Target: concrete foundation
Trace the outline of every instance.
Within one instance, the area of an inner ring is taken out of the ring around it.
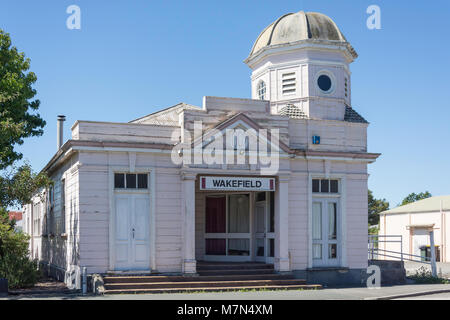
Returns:
[[[368,265],[375,265],[380,267],[381,275],[381,286],[397,285],[406,284],[406,273],[404,265],[404,262],[400,261],[380,260],[370,260]]]
[[[362,287],[366,286],[366,282],[367,276],[366,269],[359,269],[337,268],[312,268],[314,269],[299,270],[293,271],[294,277],[299,278],[306,279],[307,283],[316,284],[320,284],[325,287]]]

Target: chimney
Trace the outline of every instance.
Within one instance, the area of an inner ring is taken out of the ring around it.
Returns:
[[[62,147],[63,143],[63,134],[64,126],[63,124],[65,120],[65,116],[63,115],[58,115],[57,120],[57,150],[58,150]]]

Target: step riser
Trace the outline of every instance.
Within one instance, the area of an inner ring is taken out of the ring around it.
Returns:
[[[214,276],[203,276],[187,277],[179,276],[157,277],[104,277],[104,284],[117,283],[137,283],[160,282],[188,282],[211,281],[233,281],[256,280],[272,280],[292,279],[292,275],[270,274],[259,274],[257,275],[230,275],[222,276],[218,275]]]
[[[153,283],[131,284],[123,284],[105,285],[105,289],[107,290],[130,289],[128,290],[137,289],[152,289],[164,288],[168,289],[175,288],[198,288],[221,287],[225,288],[228,287],[256,287],[271,285],[276,285],[280,286],[285,285],[304,285],[306,284],[304,280],[273,280],[275,281],[248,282],[244,281],[240,282],[229,283],[225,282],[208,282],[196,283],[192,282],[164,283]]]

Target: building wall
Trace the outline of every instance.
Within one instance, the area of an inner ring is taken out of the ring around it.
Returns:
[[[341,235],[343,237],[346,233],[346,239],[342,237],[342,243],[346,243],[346,257],[341,261],[342,265],[353,269],[367,268],[367,227],[368,223],[367,210],[367,165],[359,163],[348,163],[341,161],[331,162],[330,175],[337,175],[345,179],[345,189],[341,190],[340,200],[344,202],[343,204],[346,223],[342,225],[344,229]],[[308,239],[309,235],[308,206],[310,193],[308,187],[310,174],[318,174],[325,177],[325,168],[323,160],[308,161],[300,160],[291,160],[290,164],[291,174],[289,184],[289,223],[288,227],[289,241],[289,252],[292,270],[304,270],[309,267],[308,263],[310,251]],[[196,195],[196,259],[202,259],[205,252],[204,238],[205,220],[205,199],[206,193],[199,191],[197,182]],[[244,171],[241,175],[245,175]]]
[[[267,91],[267,100],[271,100],[271,108],[275,114],[289,102],[299,107],[312,118],[342,120],[344,116],[345,104],[351,106],[351,77],[349,69],[349,64],[345,57],[339,53],[322,50],[302,50],[300,51],[268,56],[252,67],[252,98],[259,99],[257,91],[258,83],[262,80],[266,83]],[[332,75],[335,87],[333,92],[325,94],[318,89],[316,84],[316,80],[318,73],[324,71]],[[296,93],[283,94],[282,87],[282,76],[287,73],[295,73],[296,83]],[[345,94],[345,78],[347,78],[347,97]]]
[[[289,239],[289,252],[291,263],[291,268],[295,270],[307,269],[308,265],[309,248],[308,241],[309,232],[308,231],[308,195],[309,197],[308,182],[309,177],[306,168],[306,161],[296,161],[297,165],[292,170],[294,171],[289,182],[289,225],[288,229]],[[302,168],[302,171],[295,171]]]
[[[441,258],[441,262],[448,262],[450,258],[448,230],[450,230],[448,211],[443,213],[437,211],[435,212],[401,213],[380,215],[380,235],[402,235],[402,252],[409,254],[420,255],[420,250],[417,248],[421,245],[430,245],[427,228],[409,228],[406,226],[415,225],[429,225],[433,224],[434,238],[435,245],[440,246]],[[400,252],[400,244],[396,243],[381,243],[379,247],[387,250]],[[419,260],[416,256],[414,259]]]
[[[290,146],[296,148],[323,151],[367,152],[367,124],[351,123],[345,123],[341,121],[305,120],[292,119],[289,122],[289,135]],[[313,145],[311,138],[314,135],[320,136],[321,140],[319,145]]]
[[[156,267],[159,272],[182,272],[182,248],[184,242],[182,236],[183,232],[182,225],[183,223],[181,205],[182,207],[181,180],[179,169],[174,167],[166,156],[158,159],[159,164],[156,173],[156,184],[157,188],[156,193]]]
[[[24,209],[24,218],[27,223],[24,231],[33,237],[30,242],[30,254],[33,259],[37,259],[47,267],[46,271],[52,274],[61,280],[65,281],[70,286],[75,285],[79,276],[79,252],[78,243],[80,238],[79,229],[79,198],[78,155],[74,155],[55,171],[50,176],[54,183],[54,198],[52,207],[47,200],[48,190],[41,190],[40,194],[34,196],[31,204],[27,204]],[[36,212],[39,212],[39,223],[37,228],[32,228],[30,224],[30,220],[33,215],[36,221]],[[63,178],[65,181],[65,194],[64,211],[61,195]],[[31,212],[33,206],[35,211]]]
[[[73,139],[123,143],[116,147],[93,147],[79,148],[76,154],[51,175],[56,182],[54,216],[56,220],[61,211],[58,199],[62,175],[66,177],[66,225],[68,229],[67,240],[56,237],[48,243],[49,253],[45,260],[69,272],[75,267],[87,267],[89,273],[104,273],[111,269],[110,247],[110,220],[114,193],[112,177],[113,170],[132,172],[151,170],[154,177],[154,189],[150,189],[151,201],[155,216],[154,269],[160,272],[182,272],[183,250],[184,246],[183,193],[179,166],[172,163],[169,147],[174,144],[173,135],[184,140],[181,130],[175,127],[138,124],[120,124],[79,121],[72,127]],[[303,270],[308,268],[310,263],[309,203],[311,195],[310,185],[311,173],[324,177],[336,177],[342,181],[341,200],[345,221],[341,235],[346,254],[342,261],[342,265],[357,269],[367,267],[367,166],[365,162],[347,161],[326,157],[306,158],[299,156],[293,159],[285,155],[280,162],[280,172],[290,174],[289,188],[288,243],[289,256],[292,270]],[[332,120],[291,120],[284,116],[269,114],[270,104],[266,101],[210,97],[205,97],[203,109],[180,111],[180,125],[191,132],[194,127],[194,121],[203,120],[204,129],[212,128],[239,112],[245,112],[248,117],[262,127],[280,129],[280,139],[289,146],[315,151],[365,152],[367,148],[366,133],[367,124],[354,124]],[[202,257],[204,253],[204,194],[196,192],[196,257]],[[258,167],[254,168],[248,165],[228,165],[226,170],[219,165],[214,168],[214,174],[238,175],[248,175],[250,171],[257,172]],[[139,149],[133,143],[164,143],[168,148],[158,150],[149,148]],[[309,140],[312,134],[322,135],[322,143],[318,146],[311,146]],[[200,173],[213,167],[191,166],[191,170]],[[55,234],[62,233],[57,223]]]
[[[81,240],[80,245],[80,264],[87,267],[89,273],[96,272],[102,273],[110,270],[109,253],[110,192],[109,170],[114,167],[129,168],[129,152],[82,152],[79,157],[82,164],[80,168],[80,215],[81,218],[80,231]],[[156,190],[150,190],[150,194],[155,192],[156,244],[156,270],[160,272],[181,272],[182,223],[181,210],[181,183],[179,171],[172,163],[169,155],[158,155],[147,153],[136,153],[135,172],[141,172],[141,168],[155,168],[155,180]]]
[[[368,261],[367,257],[368,227],[368,199],[367,201],[368,194],[367,175],[365,171],[359,174],[346,174],[346,187],[345,194],[346,202],[345,206],[346,212],[346,226],[347,260],[348,267],[352,269],[363,268],[367,268]]]

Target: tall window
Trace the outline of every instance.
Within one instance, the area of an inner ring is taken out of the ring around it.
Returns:
[[[61,182],[61,223],[62,233],[66,233],[66,215],[65,196],[66,191],[65,188],[65,180],[64,178]]]
[[[33,235],[37,236],[40,235],[41,235],[41,216],[40,203],[34,203],[33,206],[32,211],[33,209],[33,220],[34,218],[33,225]]]
[[[54,187],[50,186],[48,190],[47,203],[47,232],[49,235],[54,233],[55,229],[54,222],[55,224],[54,213]]]
[[[257,86],[257,90],[258,96],[260,100],[265,100],[266,96],[266,86],[265,82],[261,80],[258,84]]]
[[[312,179],[312,186],[313,197],[312,210],[312,251],[313,265],[318,267],[335,266],[339,265],[341,257],[341,253],[340,214],[339,210],[340,196],[340,184],[338,179]]]

